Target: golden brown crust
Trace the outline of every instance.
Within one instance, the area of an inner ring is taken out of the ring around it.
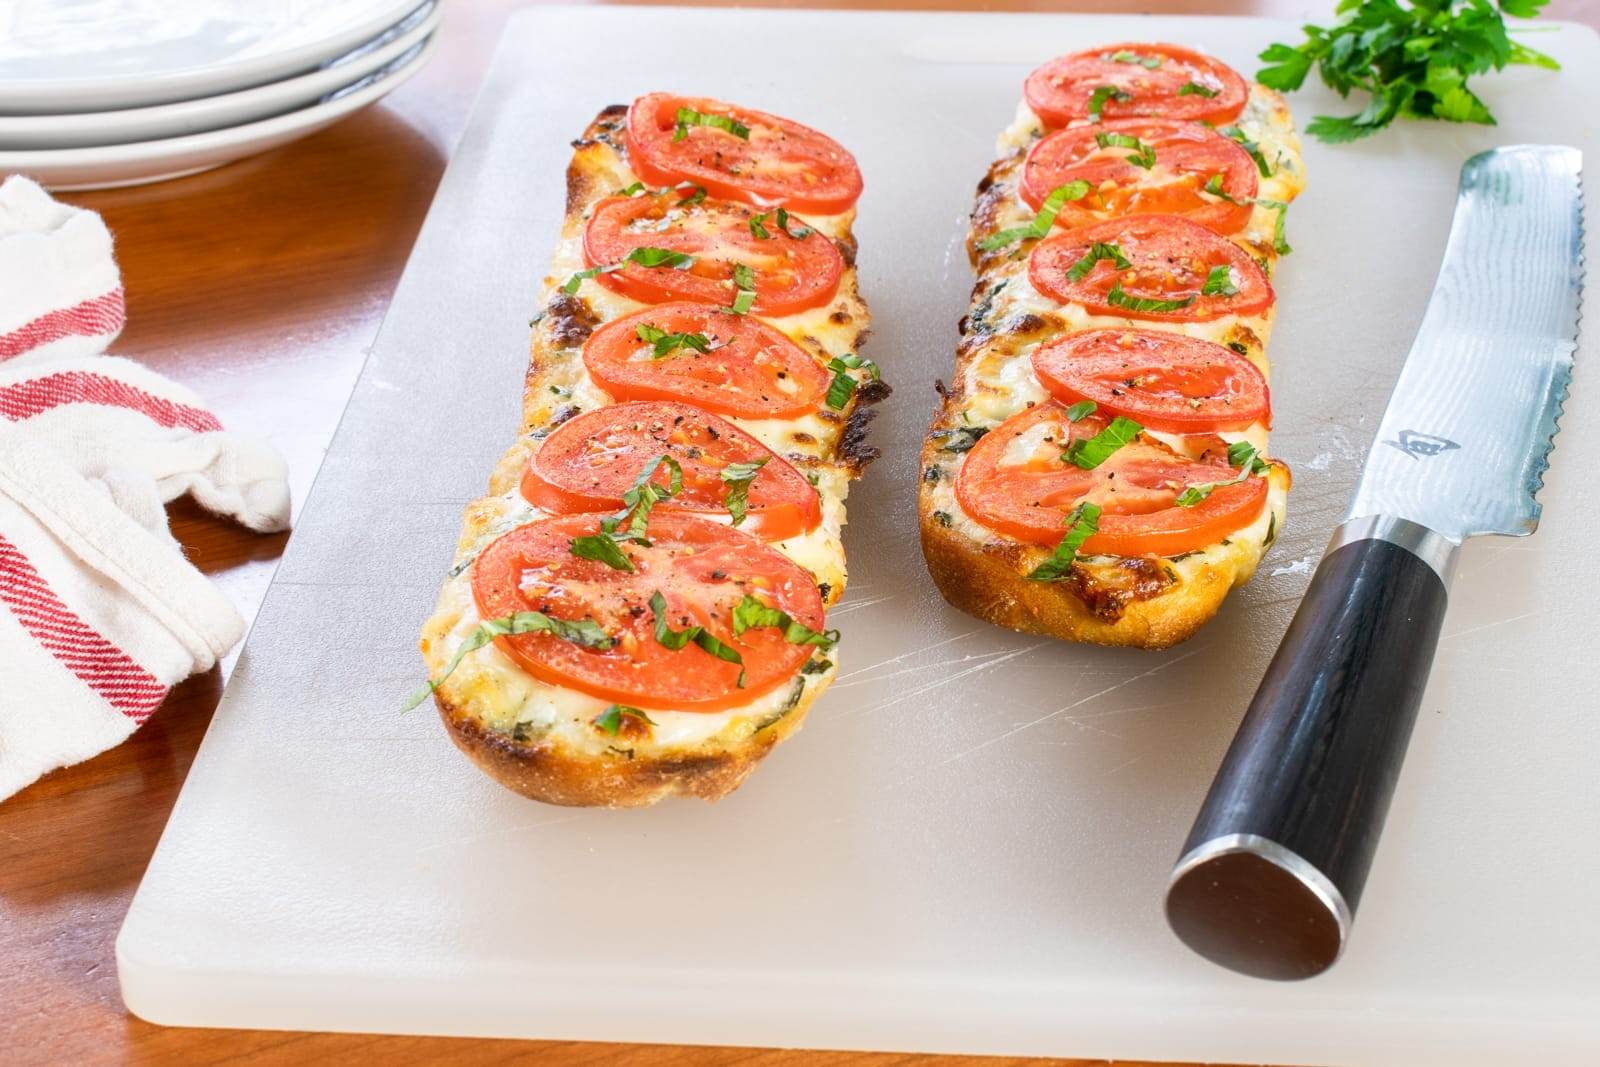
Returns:
[[[1062,581],[1031,581],[1025,576],[1052,555],[1048,548],[1019,542],[988,530],[962,515],[950,489],[971,444],[987,427],[967,416],[989,398],[967,392],[975,368],[1017,360],[1029,346],[1075,328],[1065,312],[1041,309],[999,314],[995,299],[1026,274],[1024,245],[1017,242],[989,252],[978,246],[985,236],[1021,223],[1016,191],[1029,145],[1004,149],[977,186],[967,246],[977,277],[967,314],[960,319],[956,372],[949,385],[939,384],[941,399],[923,446],[918,510],[922,548],[930,574],[947,601],[978,618],[1021,631],[1085,643],[1158,649],[1186,640],[1216,613],[1231,588],[1247,580],[1275,535],[1290,474],[1280,463],[1272,467],[1265,539],[1226,541],[1210,550],[1175,559],[1098,557],[1076,562]],[[1265,368],[1264,348],[1273,316],[1270,310],[1258,321],[1229,323],[1216,338]],[[1276,255],[1272,241],[1239,234],[1235,241],[1270,266]],[[1266,98],[1286,122],[1287,109],[1275,95]],[[980,383],[979,394],[992,388]]]
[[[496,686],[464,682],[465,667],[438,685],[433,698],[452,741],[485,773],[518,794],[549,803],[573,806],[642,807],[676,794],[715,800],[734,790],[775,746],[799,729],[809,708],[831,681],[835,668],[818,655],[788,697],[757,701],[749,714],[720,719],[712,732],[668,730],[625,718],[616,737],[606,735],[593,721],[596,709],[570,708],[534,726],[488,713]],[[543,308],[534,320],[523,398],[523,431],[497,463],[489,480],[489,495],[468,506],[454,574],[423,632],[422,650],[435,678],[460,645],[465,628],[476,623],[475,609],[464,608],[460,584],[472,557],[487,537],[507,528],[506,494],[513,496],[527,462],[554,426],[610,400],[593,387],[582,389],[581,345],[603,322],[618,313],[616,299],[587,285],[571,296],[558,288],[581,264],[562,263],[558,261],[546,283]],[[889,393],[886,384],[863,380],[845,411],[822,410],[804,431],[796,424],[778,451],[803,471],[842,479],[858,477],[877,452],[864,442],[872,405]],[[583,227],[589,206],[630,183],[622,134],[627,109],[615,105],[602,111],[576,142],[567,174],[567,211],[562,234],[567,246]],[[856,351],[868,332],[868,313],[856,290],[855,242],[847,230],[836,242],[848,265],[824,329],[793,331],[795,341],[823,360],[836,353],[810,332],[825,333]],[[825,606],[834,603],[843,592],[844,571],[821,584]],[[492,646],[469,656],[494,659]],[[655,713],[657,719],[693,713]],[[611,302],[609,314],[594,298]]]
[[[623,740],[600,756],[576,749],[554,735],[535,741],[520,741],[505,733],[485,728],[475,715],[449,701],[441,691],[434,698],[452,741],[473,763],[494,780],[525,797],[557,805],[621,808],[647,807],[673,795],[692,796],[713,802],[735,790],[776,745],[798,731],[818,690],[808,689],[808,696],[775,723],[753,733],[738,745],[714,744],[676,750],[670,754],[636,757]]]

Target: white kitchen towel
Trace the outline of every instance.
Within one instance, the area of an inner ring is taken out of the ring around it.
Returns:
[[[290,516],[286,469],[276,452],[259,440],[227,431],[192,392],[128,360],[100,354],[123,326],[123,297],[109,234],[97,214],[60,205],[27,179],[13,178],[0,185],[0,801],[52,769],[81,761],[121,742],[158,707],[172,686],[192,673],[207,670],[241,638],[245,623],[203,574],[187,561],[168,530],[164,503],[187,493],[203,507],[260,531],[284,529]]]

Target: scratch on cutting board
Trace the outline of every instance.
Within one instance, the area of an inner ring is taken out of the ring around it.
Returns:
[[[916,687],[898,694],[890,699],[871,706],[863,710],[868,713],[878,711],[939,688],[967,676],[990,669],[1052,643],[1051,641],[1041,641],[1021,648],[1010,650],[1002,654],[984,657],[984,661],[936,680],[927,685]],[[855,710],[842,714],[857,714]]]
[[[1313,568],[1310,557],[1307,556],[1283,566],[1276,567],[1268,577],[1275,577],[1285,575],[1299,575],[1311,573]]]
[[[866,684],[871,684],[907,675],[926,675],[930,668],[920,664],[906,667],[884,674],[848,681],[837,681],[831,688],[835,690]],[[979,661],[994,660],[998,657],[1003,662],[1029,649],[1004,649],[992,652],[970,654],[953,661],[954,664],[964,664]],[[936,684],[941,684],[951,679],[947,678]]]
[[[1439,640],[1439,644],[1461,637],[1487,629],[1526,619],[1542,613],[1542,611],[1532,611],[1482,624],[1441,636]]]
[[[838,688],[840,684],[846,680],[872,671],[915,655],[919,655],[972,636],[978,629],[974,629],[921,648],[912,650],[897,656],[840,675],[833,688]]]
[[[893,599],[897,595],[892,593],[873,597],[849,600],[839,604],[830,610],[827,617],[831,618]]]
[[[1013,728],[984,742],[964,750],[935,765],[931,769],[939,769],[1008,739],[1017,734],[1063,715],[1084,704],[1108,695],[1126,686],[1154,675],[1199,654],[1203,649],[1194,649],[1173,659],[1082,698],[1036,719]]]

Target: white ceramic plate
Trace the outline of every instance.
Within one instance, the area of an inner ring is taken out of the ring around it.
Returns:
[[[0,151],[36,149],[87,148],[172,138],[238,126],[308,107],[335,92],[391,65],[430,36],[442,18],[442,4],[430,2],[372,41],[322,69],[287,80],[219,96],[142,108],[53,116],[0,116]]]
[[[407,16],[423,0],[10,0],[0,6],[0,114],[60,114],[146,106],[225,93],[305,73],[375,37]]]
[[[309,135],[377,101],[419,71],[437,47],[432,37],[387,67],[307,108],[249,124],[180,137],[120,145],[68,149],[0,152],[0,174],[23,173],[56,190],[92,189],[134,185],[188,175],[207,170]]]

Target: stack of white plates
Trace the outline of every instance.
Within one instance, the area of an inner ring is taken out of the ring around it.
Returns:
[[[0,174],[24,173],[55,189],[84,189],[137,184],[206,170],[312,133],[376,101],[416,73],[431,55],[443,0],[12,0],[0,3]]]

